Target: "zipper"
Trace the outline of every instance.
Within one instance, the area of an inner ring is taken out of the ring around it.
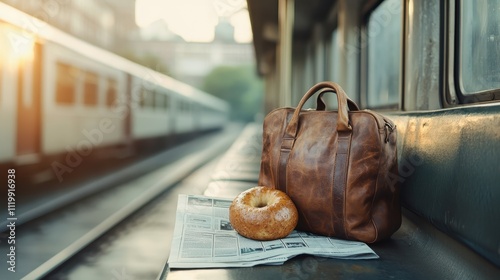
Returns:
[[[376,119],[378,124],[380,125],[381,124],[380,120],[382,119],[384,123],[384,126],[383,126],[385,133],[385,137],[384,142],[387,143],[389,142],[389,138],[392,132],[396,129],[396,125],[391,121],[385,118],[381,115],[368,109],[364,109],[356,112],[365,112],[370,114]]]
[[[384,118],[385,125],[384,123],[385,137],[385,143],[389,142],[389,138],[392,132],[395,130],[396,126],[390,122],[385,119]]]

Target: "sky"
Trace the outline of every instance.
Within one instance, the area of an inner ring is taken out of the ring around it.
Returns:
[[[187,41],[192,42],[209,42],[213,40],[214,34],[214,28],[217,24],[220,17],[225,17],[232,23],[235,28],[235,39],[239,42],[251,42],[252,38],[249,18],[245,0],[136,0],[136,23],[140,26],[146,26],[159,19],[162,19],[166,21],[171,31],[177,34]]]

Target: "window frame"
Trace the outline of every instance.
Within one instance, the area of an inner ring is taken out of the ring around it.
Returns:
[[[158,90],[154,92],[155,96],[154,107],[156,110],[163,111],[165,111],[169,108],[167,107],[168,101],[168,95],[164,92],[166,91]]]
[[[116,102],[117,102],[118,96],[118,85],[116,79],[112,78],[113,77],[109,77],[106,79],[107,87],[106,85],[105,98],[105,106],[109,108],[113,107]]]
[[[83,93],[82,102],[83,106],[88,107],[99,107],[99,73],[89,70],[83,70],[83,90],[82,95]]]
[[[2,104],[4,103],[3,99],[4,83],[4,72],[5,74],[4,66],[4,62],[2,61],[0,61],[0,109],[2,109]]]
[[[77,92],[78,76],[81,70],[70,64],[62,61],[57,61],[56,65],[55,74],[55,82],[54,97],[54,101],[57,106],[75,106],[77,103]],[[64,82],[64,86],[70,86],[72,90],[71,91],[71,97],[69,102],[64,101],[67,99],[62,99],[59,97],[66,97],[59,94],[59,88],[61,81]],[[64,67],[68,71],[61,71],[60,67]]]
[[[141,90],[139,102],[139,107],[143,110],[154,110],[155,106],[155,89],[148,89],[145,87],[141,87]]]
[[[463,49],[462,45],[461,10],[461,0],[456,0],[454,1],[448,1],[448,7],[447,9],[449,17],[447,21],[447,28],[448,34],[446,50],[448,51],[448,65],[447,63],[448,71],[447,76],[448,90],[445,91],[444,102],[448,107],[474,103],[497,102],[500,100],[500,88],[493,89],[474,92],[475,93],[467,93],[464,89],[463,81],[461,77],[462,61],[462,53]]]

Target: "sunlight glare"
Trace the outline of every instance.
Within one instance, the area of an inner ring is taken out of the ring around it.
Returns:
[[[139,27],[143,27],[147,26],[157,20],[161,18],[162,10],[164,9],[160,9],[159,6],[166,6],[160,2],[163,1],[153,0],[136,0],[135,5],[135,19],[136,23]]]
[[[16,29],[7,24],[0,24],[0,59],[7,62],[13,65],[20,63],[26,62],[32,60],[34,56],[34,45],[35,41],[34,37],[30,34],[26,33]]]
[[[249,16],[247,10],[241,10],[232,16],[230,19],[231,25],[232,23],[235,28],[235,40],[240,43],[247,43],[251,42],[253,38]]]
[[[136,5],[136,23],[140,26],[144,27],[159,19],[165,20],[172,32],[177,34],[187,41],[204,42],[212,41],[214,37],[214,28],[218,21],[217,16],[214,11],[213,6],[211,1],[203,0],[137,0]]]
[[[162,18],[167,24],[170,30],[180,36],[185,40],[191,42],[211,42],[214,38],[214,29],[218,22],[218,15],[229,17],[230,21],[235,28],[235,41],[245,43],[251,42],[252,38],[248,12],[244,7],[246,2],[242,1],[236,5],[232,2],[227,2],[234,6],[222,6],[225,10],[221,10],[221,0],[136,0],[136,22],[138,26],[145,27]],[[221,14],[222,11],[229,11],[229,8],[235,8],[230,10],[236,14],[227,13]]]

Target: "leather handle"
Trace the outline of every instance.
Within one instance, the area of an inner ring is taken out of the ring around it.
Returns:
[[[348,106],[347,97],[344,91],[337,83],[324,81],[317,84],[310,88],[302,98],[299,103],[289,123],[286,128],[285,133],[285,138],[295,138],[297,133],[298,125],[299,115],[306,101],[313,95],[318,91],[326,88],[333,92],[337,94],[338,108],[338,115],[336,131],[340,132],[345,131],[345,132],[353,130],[349,123],[348,111],[347,110]]]
[[[316,104],[316,110],[319,111],[325,111],[326,109],[326,103],[323,98],[324,94],[327,92],[332,92],[332,90],[328,88],[325,88],[321,90],[318,95]],[[359,111],[360,109],[356,103],[349,98],[347,96],[347,103],[349,111]]]

